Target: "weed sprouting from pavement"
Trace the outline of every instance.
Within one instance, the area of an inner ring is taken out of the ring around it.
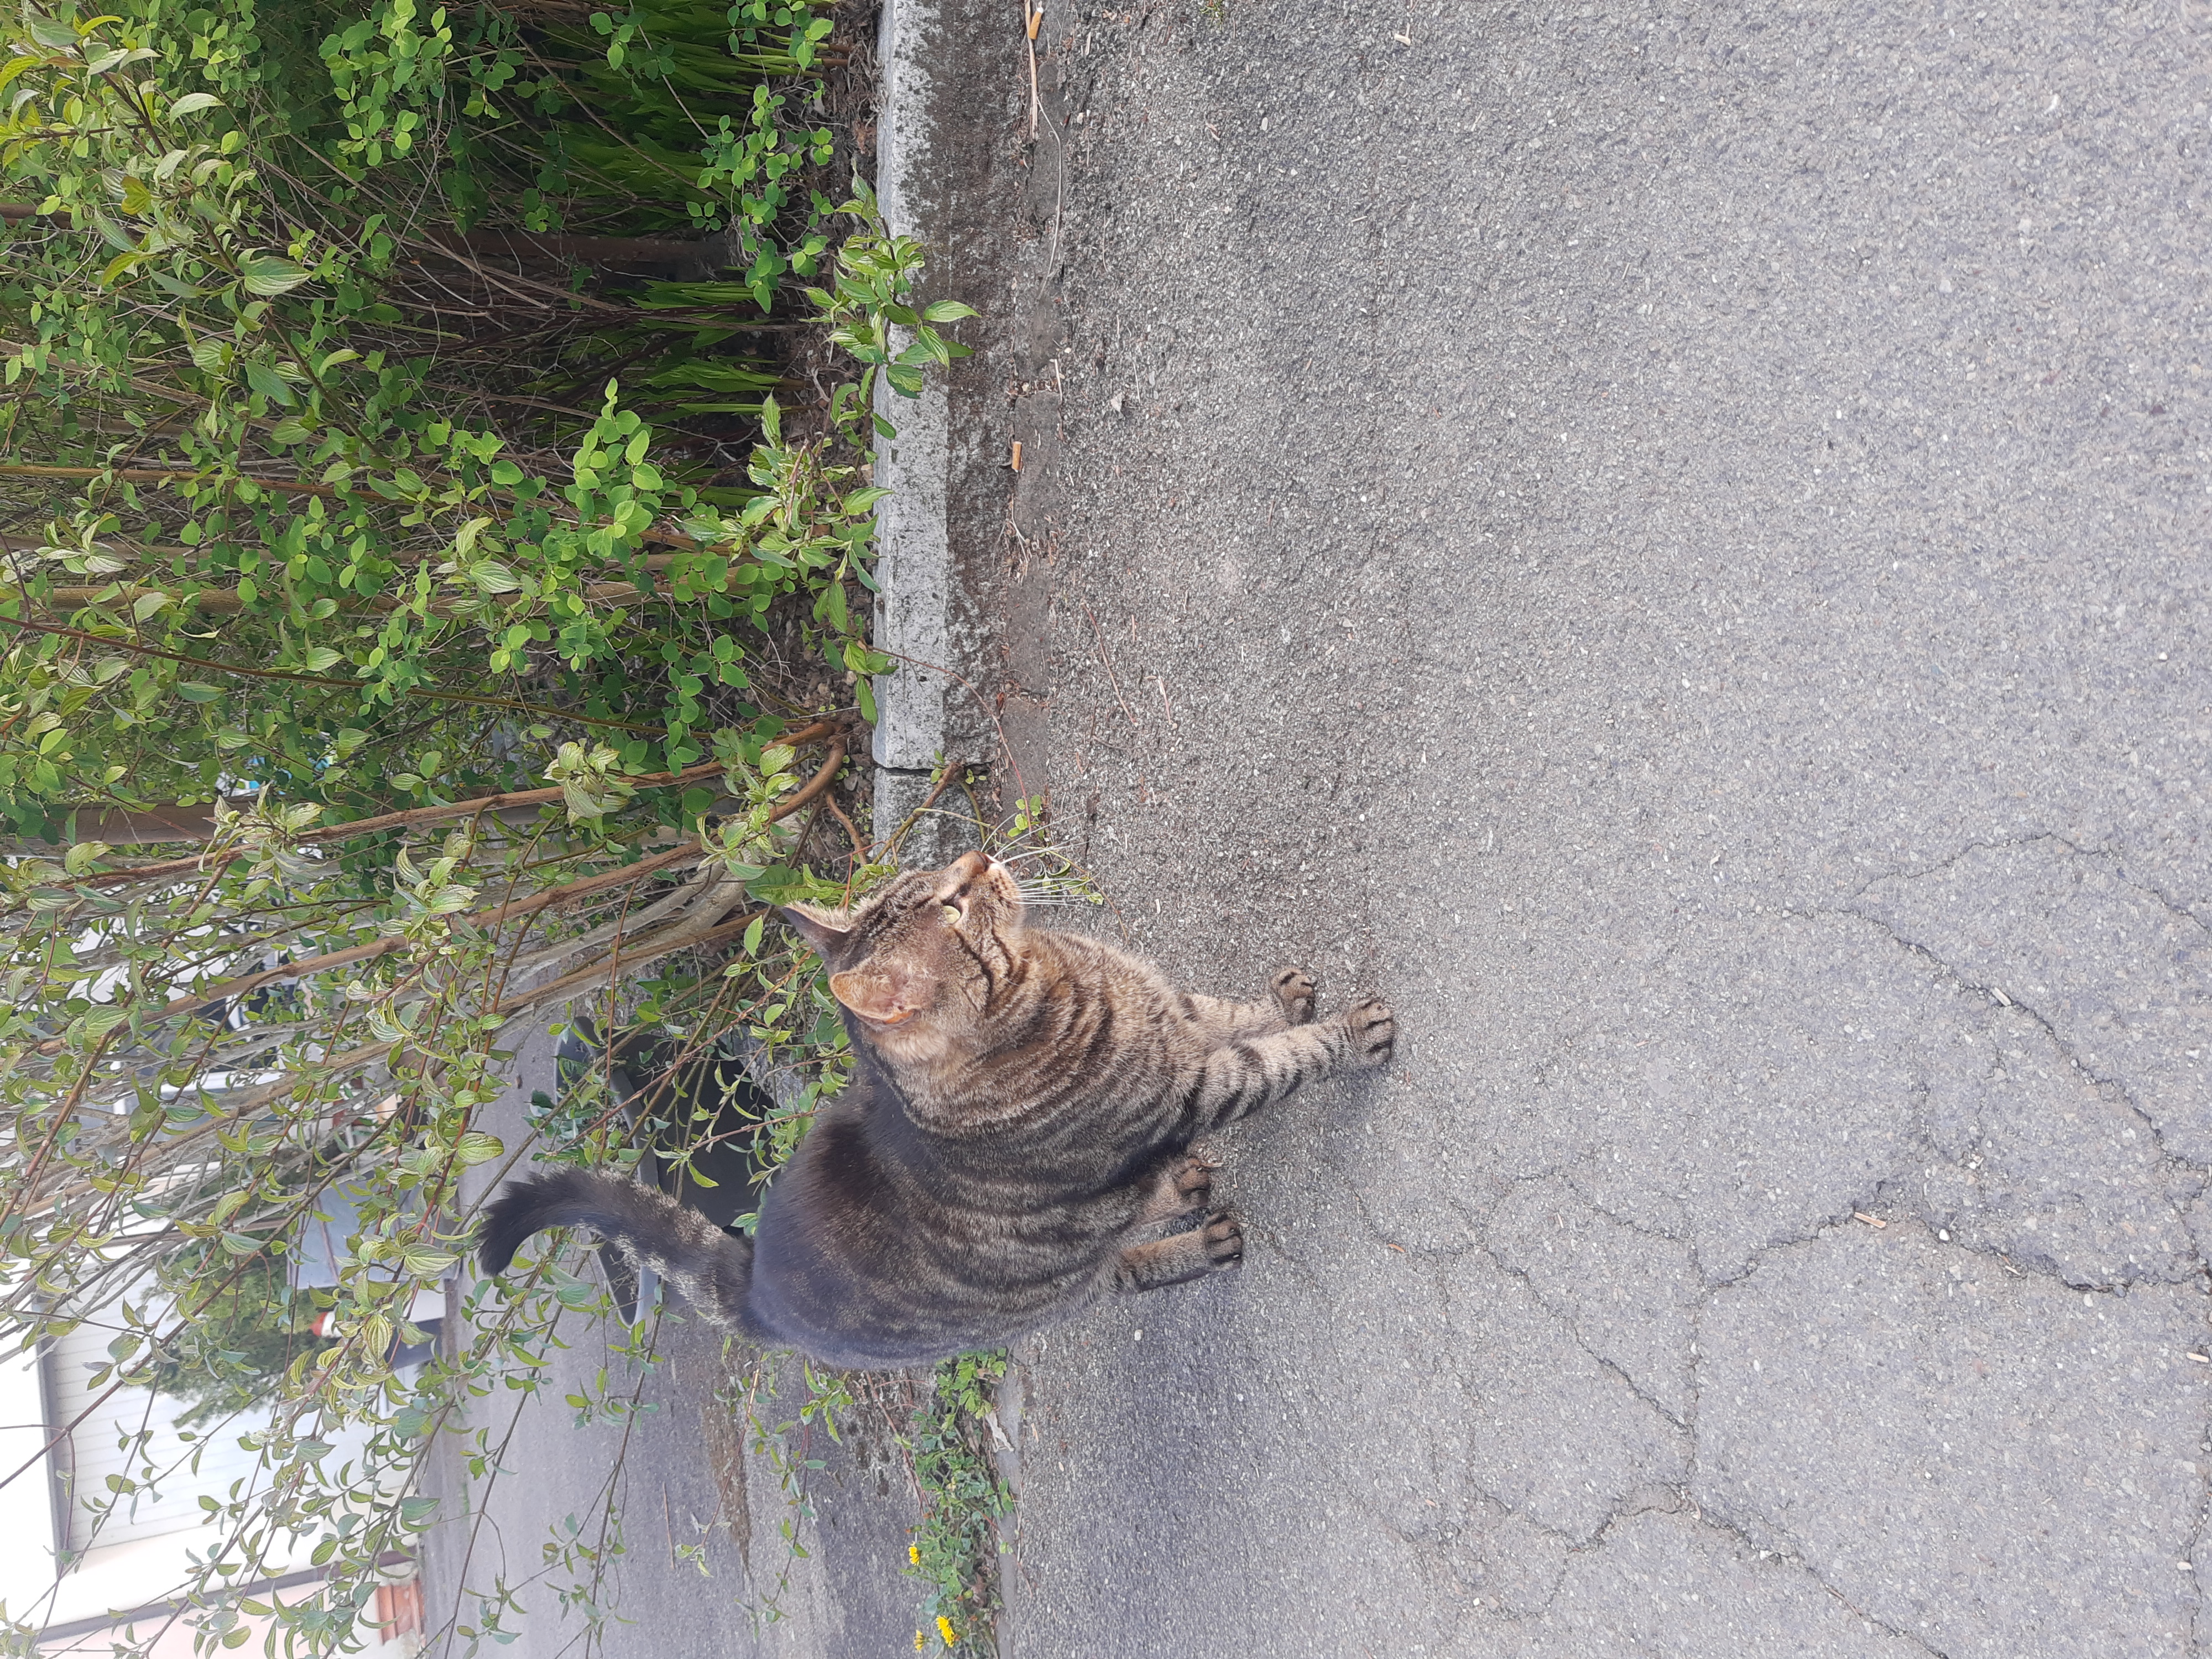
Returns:
[[[910,1540],[908,1573],[927,1585],[915,1646],[922,1648],[932,1632],[945,1647],[972,1652],[995,1652],[994,1618],[1000,1606],[998,1559],[1006,1547],[1000,1536],[1000,1522],[1013,1510],[1013,1497],[998,1474],[989,1443],[995,1423],[995,1389],[1005,1376],[1008,1360],[1003,1350],[964,1353],[939,1364],[929,1394],[915,1412],[907,1448],[923,1509]]]

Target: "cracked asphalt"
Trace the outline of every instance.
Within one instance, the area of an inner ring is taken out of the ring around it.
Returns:
[[[2179,1656],[2205,1652],[2212,1129],[2212,863],[2208,863],[2207,114],[2212,46],[2203,8],[1773,6],[1047,5],[1039,42],[1042,139],[1017,142],[1029,94],[1017,40],[988,96],[1014,314],[969,367],[969,447],[998,463],[1020,439],[1005,558],[988,576],[989,699],[1022,793],[1048,791],[1059,832],[1115,901],[1108,925],[1200,989],[1239,991],[1286,963],[1394,1000],[1408,1042],[1382,1081],[1318,1090],[1234,1133],[1223,1181],[1251,1241],[1241,1273],[1109,1306],[1024,1348],[1019,1541],[1008,1563],[1007,1652],[1050,1656]]]

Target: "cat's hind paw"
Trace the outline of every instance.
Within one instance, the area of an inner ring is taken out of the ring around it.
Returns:
[[[1392,1010],[1381,998],[1370,997],[1359,1001],[1341,1018],[1350,1042],[1349,1063],[1359,1068],[1376,1068],[1386,1065],[1394,1054],[1397,1032],[1396,1022]]]
[[[1211,1205],[1214,1175],[1221,1166],[1220,1160],[1195,1152],[1170,1176],[1164,1213],[1178,1216],[1208,1208]]]
[[[1210,1267],[1218,1272],[1241,1266],[1244,1247],[1241,1224],[1228,1211],[1215,1211],[1208,1216],[1201,1230],[1203,1245]]]
[[[1317,984],[1311,975],[1304,969],[1287,968],[1274,973],[1269,982],[1271,991],[1281,1010],[1286,1024],[1293,1027],[1312,1023],[1316,1017]]]
[[[1221,1168],[1221,1159],[1194,1150],[1180,1164],[1172,1164],[1159,1173],[1159,1186],[1154,1188],[1144,1212],[1148,1221],[1170,1221],[1212,1207],[1214,1201],[1214,1171]]]

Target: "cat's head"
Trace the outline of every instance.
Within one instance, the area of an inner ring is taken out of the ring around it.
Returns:
[[[780,912],[818,951],[829,969],[831,992],[877,1043],[895,1054],[919,1057],[961,1043],[988,1020],[1000,997],[1018,976],[1024,903],[1012,872],[981,852],[969,852],[940,872],[906,872],[847,912],[797,903]]]

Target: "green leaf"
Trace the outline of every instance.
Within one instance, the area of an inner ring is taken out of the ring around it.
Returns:
[[[179,682],[175,688],[179,695],[189,702],[195,703],[206,703],[215,700],[223,695],[220,688],[200,682]]]
[[[290,387],[271,366],[258,361],[248,361],[244,367],[245,377],[252,389],[275,403],[286,407],[292,406],[295,400]]]
[[[158,590],[142,593],[132,601],[131,611],[134,620],[143,621],[171,602],[169,595]]]
[[[199,112],[206,109],[223,107],[223,100],[211,94],[202,91],[196,91],[181,95],[169,105],[168,112],[172,118]]]
[[[113,287],[118,279],[134,270],[151,256],[143,251],[134,250],[119,254],[104,267],[98,280],[101,287]]]
[[[764,918],[756,916],[746,929],[743,939],[744,951],[748,957],[757,956],[760,946],[763,932]]]
[[[921,313],[923,319],[931,323],[942,323],[975,317],[980,314],[975,309],[962,302],[951,301],[940,301],[929,305]]]
[[[71,877],[81,877],[112,849],[107,843],[91,839],[70,844],[64,854],[64,870]]]
[[[457,1142],[454,1150],[457,1159],[465,1166],[471,1166],[500,1158],[504,1152],[503,1143],[495,1136],[478,1131],[470,1131],[464,1133]]]
[[[283,295],[310,279],[312,273],[289,260],[273,254],[256,254],[245,261],[240,270],[246,288],[252,294],[265,297]]]

